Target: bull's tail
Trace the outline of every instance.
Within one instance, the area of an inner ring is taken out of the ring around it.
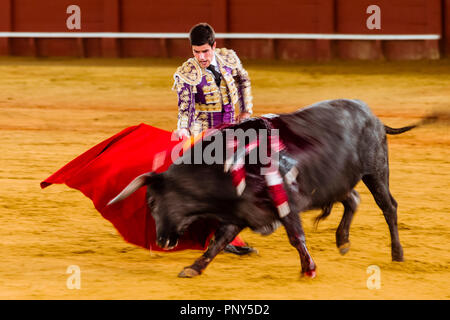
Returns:
[[[404,132],[408,131],[417,127],[425,125],[434,123],[438,121],[448,121],[449,114],[446,112],[435,112],[431,114],[430,114],[417,123],[412,125],[400,128],[392,128],[386,125],[384,125],[385,130],[386,134],[394,135],[403,133]]]
[[[115,203],[123,200],[139,189],[141,187],[150,183],[150,177],[154,174],[150,172],[151,173],[146,173],[141,175],[137,177],[130,183],[114,198],[107,204],[108,206]]]
[[[322,210],[321,214],[316,217],[314,221],[314,230],[317,230],[319,222],[324,219],[328,217],[330,215],[333,204],[331,203],[327,205],[323,207],[322,206]]]
[[[417,125],[412,125],[400,128],[392,128],[386,125],[384,125],[385,130],[386,134],[394,135],[403,133],[404,132],[408,131],[417,127],[419,125],[415,124]]]

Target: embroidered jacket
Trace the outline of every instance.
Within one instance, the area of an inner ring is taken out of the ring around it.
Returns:
[[[238,107],[240,112],[247,112],[252,113],[252,106],[251,83],[247,72],[243,67],[239,59],[233,50],[223,48],[215,50],[215,55],[221,75],[221,80],[219,88],[215,82],[213,75],[200,66],[195,58],[188,59],[182,66],[178,68],[174,75],[175,82],[174,89],[176,89],[178,97],[178,120],[177,129],[185,128],[190,130],[191,135],[196,135],[204,130],[223,123],[230,123],[234,122],[235,109]]]

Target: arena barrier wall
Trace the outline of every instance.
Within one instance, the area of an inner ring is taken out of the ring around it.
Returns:
[[[241,58],[297,60],[364,59],[437,59],[450,53],[450,0],[281,0],[277,1],[261,0],[194,0],[190,1],[170,0],[162,1],[130,0],[0,0],[0,55],[48,57],[53,56],[102,57],[185,57],[191,55],[187,35],[190,27],[199,22],[209,22],[218,34],[218,45],[235,49]],[[377,5],[380,9],[381,29],[369,29],[366,22],[371,16],[366,9],[371,5]],[[80,8],[80,29],[68,29],[67,21],[73,14],[67,10],[73,4]]]

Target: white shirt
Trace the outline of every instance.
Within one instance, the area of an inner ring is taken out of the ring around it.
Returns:
[[[213,57],[213,58],[210,64],[214,66],[215,70],[220,73],[217,61],[215,55],[215,53]],[[214,76],[214,75],[211,70],[206,69],[206,70]]]

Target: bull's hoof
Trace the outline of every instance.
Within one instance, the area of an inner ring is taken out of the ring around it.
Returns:
[[[404,260],[404,256],[402,247],[398,248],[393,247],[392,250],[391,257],[392,255],[392,261],[401,262],[405,261]]]
[[[341,255],[345,255],[350,249],[350,242],[346,242],[348,243],[345,243],[339,246],[338,248]]]
[[[397,262],[404,262],[404,260],[403,256],[398,256],[400,257],[392,257],[392,261]]]
[[[189,267],[185,267],[178,275],[178,277],[183,278],[192,278],[199,275],[201,274],[197,271]]]
[[[305,278],[312,279],[316,277],[316,270],[314,269],[315,270],[310,270],[302,273],[302,276]]]

